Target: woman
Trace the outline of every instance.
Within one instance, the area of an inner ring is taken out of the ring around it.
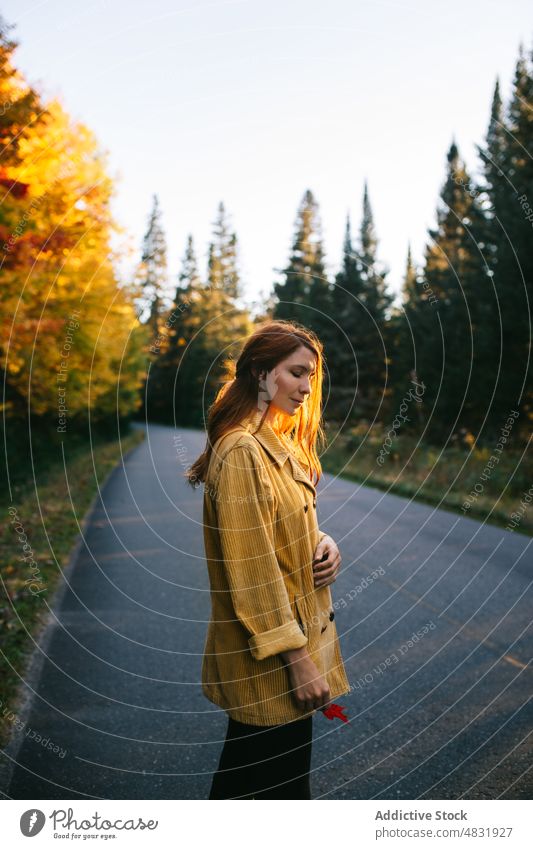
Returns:
[[[202,669],[202,689],[207,698],[224,709],[229,716],[226,738],[209,799],[234,798],[311,799],[309,779],[313,713],[350,689],[339,648],[329,587],[338,574],[341,556],[333,539],[317,529],[315,484],[320,479],[321,468],[315,446],[320,427],[323,346],[314,333],[300,325],[284,321],[270,321],[260,326],[246,343],[237,362],[234,377],[222,386],[208,414],[206,449],[186,473],[192,486],[204,481],[204,539],[211,591],[212,613],[207,632]]]

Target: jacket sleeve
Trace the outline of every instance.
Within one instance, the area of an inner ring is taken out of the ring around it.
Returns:
[[[273,531],[275,518],[274,497],[271,484],[259,454],[249,445],[235,445],[223,458],[217,482],[216,505],[217,523],[225,571],[236,616],[249,634],[248,644],[252,655],[257,661],[287,650],[300,648],[307,644],[307,638],[294,618],[276,554]]]

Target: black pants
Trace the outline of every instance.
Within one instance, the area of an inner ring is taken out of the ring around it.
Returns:
[[[309,771],[311,764],[312,730],[312,715],[303,719],[280,725],[262,726],[243,724],[228,717],[227,733],[218,768],[213,777],[209,799],[311,799]]]

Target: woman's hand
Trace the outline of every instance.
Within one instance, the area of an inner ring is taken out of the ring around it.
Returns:
[[[340,568],[340,564],[342,559],[340,552],[334,540],[326,534],[317,545],[313,558],[314,587],[317,588],[329,585],[335,581]]]
[[[319,671],[309,655],[307,649],[303,648],[280,653],[288,668],[291,690],[294,699],[299,707],[307,711],[312,711],[327,707],[330,701],[330,688],[324,677],[320,675]]]

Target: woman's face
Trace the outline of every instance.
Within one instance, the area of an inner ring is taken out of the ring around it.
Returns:
[[[264,393],[264,397],[267,402],[270,398],[270,407],[273,412],[282,411],[289,415],[294,415],[311,392],[310,377],[316,368],[316,356],[307,346],[301,345],[293,354],[281,361],[269,373],[261,372],[260,388]]]

